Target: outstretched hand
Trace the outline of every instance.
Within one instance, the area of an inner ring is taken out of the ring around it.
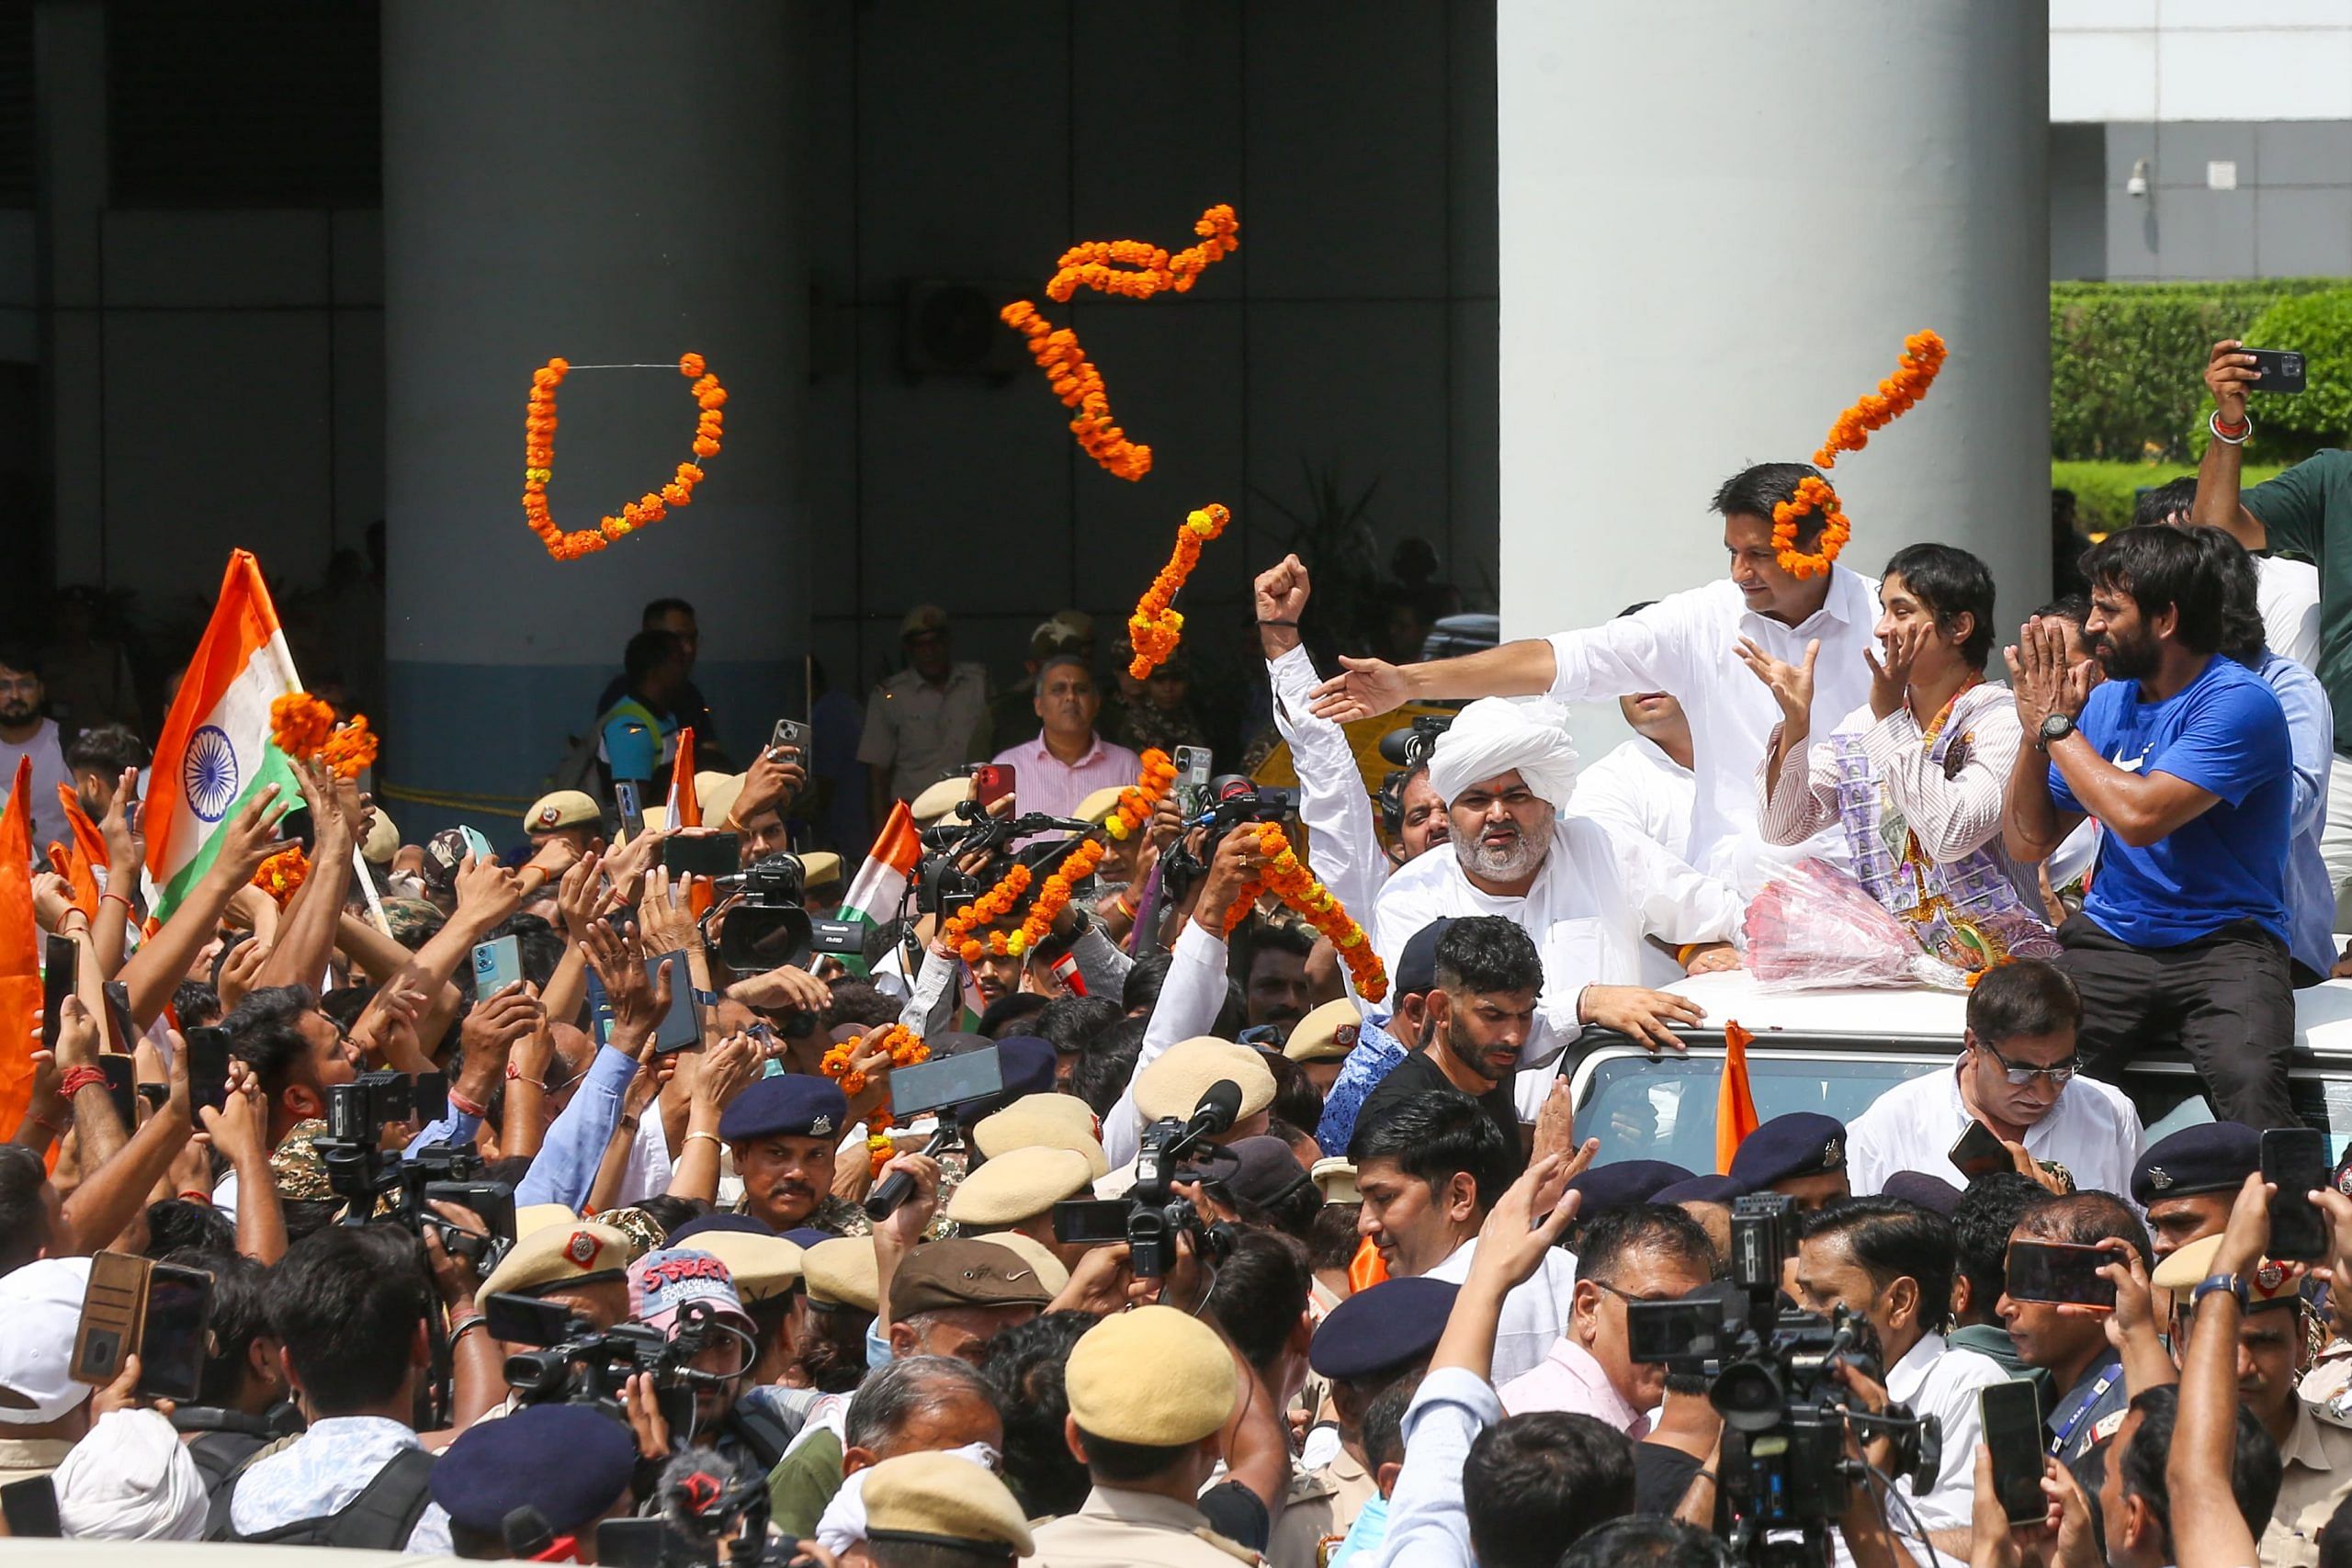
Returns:
[[[1767,686],[1781,711],[1784,735],[1794,736],[1809,733],[1816,662],[1820,649],[1819,639],[1808,640],[1802,665],[1793,666],[1774,657],[1750,639],[1742,637],[1736,651],[1746,667]]]
[[[1317,716],[1343,725],[1391,712],[1410,699],[1411,692],[1401,669],[1379,659],[1357,659],[1343,656],[1340,660],[1343,672],[1317,685],[1311,695],[1310,710]]]

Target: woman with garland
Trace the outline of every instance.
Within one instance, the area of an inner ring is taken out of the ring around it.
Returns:
[[[1983,678],[1993,643],[1994,581],[1981,559],[1952,547],[1925,543],[1901,550],[1887,563],[1880,588],[1882,613],[1874,631],[1884,655],[1863,653],[1871,671],[1870,696],[1821,741],[1809,743],[1815,644],[1802,666],[1792,666],[1745,642],[1740,655],[1783,711],[1758,770],[1759,834],[1772,844],[1795,845],[1832,824],[1842,826],[1858,881],[1887,909],[1911,925],[1926,949],[1963,971],[1975,972],[2010,956],[2054,956],[2058,948],[2041,918],[2035,871],[2007,857],[2000,835],[2005,784],[2022,739],[2010,691]]]

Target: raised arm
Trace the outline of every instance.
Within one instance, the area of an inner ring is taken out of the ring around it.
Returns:
[[[135,1021],[142,1031],[162,1015],[176,987],[216,928],[220,915],[239,890],[247,886],[264,860],[279,848],[275,830],[292,803],[278,804],[279,785],[270,784],[256,792],[235,815],[218,840],[213,860],[170,917],[124,964],[119,976],[127,987]]]
[[[1268,665],[1276,727],[1291,749],[1294,768],[1300,781],[1300,816],[1308,831],[1316,874],[1358,920],[1367,919],[1389,873],[1359,766],[1343,728],[1314,713],[1315,670],[1301,642],[1298,625],[1312,590],[1306,570],[1295,554],[1259,576],[1253,588],[1261,647]]]
[[[2267,547],[2267,526],[2240,503],[2244,434],[2233,439],[2211,438],[2199,464],[2197,492],[2190,514],[2192,523],[2219,527],[2233,535],[2248,550],[2257,551]],[[2212,417],[2218,428],[2235,431],[2246,429],[2245,391],[2260,377],[2253,355],[2238,352],[2243,345],[2236,340],[2224,340],[2214,344],[2203,378],[2217,404]]]
[[[2180,1381],[2175,1430],[2165,1466],[2175,1559],[2181,1568],[2241,1568],[2256,1561],[2256,1544],[2233,1491],[2238,1400],[2238,1327],[2243,1310],[2241,1294],[2225,1290],[2206,1291],[2193,1307],[2193,1324]],[[2236,1197],[2212,1269],[2244,1279],[2255,1269],[2269,1241],[2268,1190],[2258,1173],[2249,1176]]]
[[[115,1154],[87,1172],[62,1206],[63,1217],[76,1253],[95,1252],[107,1246],[145,1206],[157,1181],[164,1175],[193,1133],[188,1054],[183,1038],[173,1033],[167,1099]],[[82,1108],[78,1101],[95,1091],[85,1089],[76,1101],[77,1124]]]
[[[356,837],[339,796],[338,780],[322,761],[289,758],[313,823],[311,872],[291,899],[276,941],[255,980],[255,987],[319,984],[334,949],[338,924],[354,871],[352,851]]]
[[[1838,819],[1835,765],[1824,773],[1814,768],[1814,749],[1810,746],[1811,711],[1815,687],[1815,668],[1820,649],[1818,638],[1808,641],[1803,664],[1794,667],[1778,659],[1749,639],[1742,637],[1736,650],[1741,660],[1772,695],[1783,716],[1769,736],[1766,752],[1758,766],[1759,830],[1768,842],[1783,845],[1799,844]]]
[[[1342,673],[1315,688],[1311,711],[1317,716],[1343,724],[1389,712],[1407,702],[1541,694],[1552,689],[1556,672],[1553,645],[1543,639],[1523,639],[1457,658],[1397,667],[1377,659],[1341,658]]]

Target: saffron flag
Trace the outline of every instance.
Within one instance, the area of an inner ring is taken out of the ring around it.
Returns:
[[[1716,1117],[1716,1162],[1719,1174],[1728,1174],[1738,1145],[1760,1124],[1748,1077],[1746,1046],[1753,1042],[1753,1035],[1734,1021],[1727,1021],[1724,1031],[1726,1051],[1720,1084]]]
[[[666,805],[665,824],[672,829],[703,826],[695,783],[696,773],[695,732],[693,727],[684,727],[678,734],[672,776]]]
[[[72,890],[71,905],[90,917],[94,925],[99,895],[94,874],[75,846],[53,840],[47,846],[51,869],[68,883]]]
[[[166,919],[213,863],[224,825],[259,790],[276,783],[283,800],[300,801],[298,786],[288,761],[271,742],[270,705],[277,697],[302,689],[255,557],[240,549],[231,555],[215,610],[189,664],[156,747],[144,813],[150,908],[158,920]]]
[[[870,931],[895,919],[922,856],[921,837],[905,801],[897,802],[867,857],[850,884],[837,918],[860,923]],[[854,974],[866,973],[862,960],[843,959]]]
[[[41,950],[31,897],[30,758],[21,756],[4,812],[0,810],[0,1128],[13,1135],[28,1110],[33,1078],[32,1035],[40,1019],[43,991],[36,956]]]
[[[95,925],[99,892],[96,874],[98,867],[111,870],[110,856],[102,833],[87,816],[78,795],[71,786],[61,783],[56,789],[72,833],[74,856],[85,876],[76,883],[76,903],[91,915]],[[85,905],[81,902],[85,892],[89,902]]]

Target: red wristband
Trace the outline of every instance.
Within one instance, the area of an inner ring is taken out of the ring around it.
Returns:
[[[509,1081],[515,1081],[520,1079],[523,1076],[518,1065],[511,1060],[504,1066],[504,1077]]]
[[[213,1194],[208,1190],[187,1190],[177,1195],[184,1201],[209,1205],[213,1203]]]
[[[485,1114],[485,1107],[451,1089],[447,1092],[447,1099],[450,1109],[462,1114],[480,1119]]]
[[[107,1080],[103,1072],[94,1067],[77,1066],[66,1072],[62,1078],[59,1090],[61,1098],[69,1102],[84,1089],[93,1087],[107,1088]]]

